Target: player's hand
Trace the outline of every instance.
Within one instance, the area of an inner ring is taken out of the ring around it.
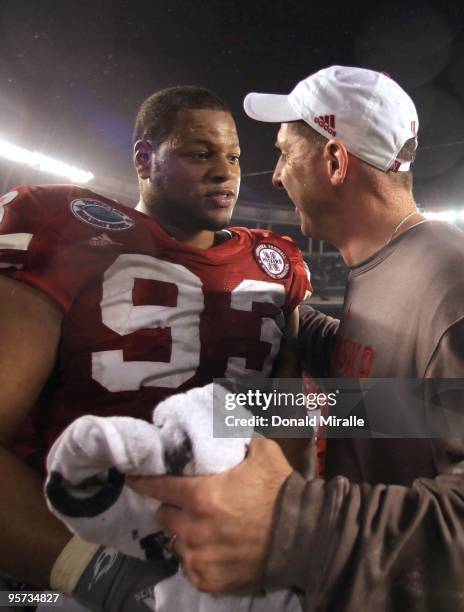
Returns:
[[[95,555],[84,571],[72,593],[73,597],[87,608],[96,612],[144,612],[149,608],[153,608],[154,598],[154,586],[159,582],[173,575],[177,570],[177,564],[174,560],[144,561],[129,557],[109,548],[99,547]]]
[[[202,591],[215,592],[253,590],[262,584],[268,554],[272,537],[277,498],[283,484],[292,471],[281,450],[275,442],[257,438],[252,441],[247,458],[235,468],[214,476],[184,477],[167,476],[130,478],[128,484],[138,492],[155,498],[163,502],[156,514],[157,523],[176,537],[173,543],[173,551],[181,558],[183,570],[194,586]]]
[[[97,612],[145,612],[148,606],[153,610],[154,588],[157,583],[173,575],[178,569],[178,564],[175,558],[144,561],[127,556],[113,549],[89,543],[75,535],[71,538],[55,561],[50,578],[50,585],[54,590],[61,591],[75,599],[84,606],[86,610]]]

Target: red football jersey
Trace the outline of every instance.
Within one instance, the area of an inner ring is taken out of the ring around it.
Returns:
[[[55,371],[30,416],[19,433],[15,445],[17,451],[38,467],[53,440],[69,423],[82,414],[123,415],[149,419],[153,408],[160,400],[178,391],[206,384],[214,378],[269,375],[278,350],[286,318],[303,298],[310,286],[302,256],[292,241],[267,231],[232,228],[233,238],[207,250],[185,245],[168,236],[152,218],[80,187],[53,185],[33,187],[18,187],[0,199],[0,266],[2,273],[40,289],[60,306],[64,315],[61,340]]]

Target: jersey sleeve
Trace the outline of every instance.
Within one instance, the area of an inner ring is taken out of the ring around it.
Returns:
[[[0,200],[0,270],[10,272],[30,268],[32,251],[30,248],[33,237],[40,231],[41,221],[41,214],[40,207],[26,188],[18,187],[4,195]]]
[[[61,243],[61,237],[69,216],[67,205],[69,188],[53,188],[56,186],[21,186],[15,188],[0,199],[0,273],[13,279],[27,284],[41,291],[58,304],[63,311],[67,311],[74,300],[79,284],[70,273],[68,255]]]

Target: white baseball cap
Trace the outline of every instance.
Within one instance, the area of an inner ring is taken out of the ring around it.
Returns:
[[[338,137],[353,155],[383,171],[408,171],[411,163],[397,159],[398,154],[406,141],[417,136],[418,118],[415,106],[408,94],[392,79],[383,73],[357,67],[331,66],[315,73],[298,83],[288,95],[249,93],[244,100],[244,111],[253,119],[266,122],[287,122],[303,120],[315,130],[327,138]]]

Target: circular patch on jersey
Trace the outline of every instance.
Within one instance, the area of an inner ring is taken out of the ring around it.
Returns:
[[[74,200],[70,204],[71,210],[75,217],[87,224],[111,231],[116,231],[125,230],[131,228],[136,223],[129,216],[106,203],[96,200],[83,198]]]
[[[290,263],[286,254],[279,248],[273,244],[261,243],[255,249],[255,256],[257,261],[263,270],[271,277],[277,279],[282,279],[287,275],[290,268]]]

